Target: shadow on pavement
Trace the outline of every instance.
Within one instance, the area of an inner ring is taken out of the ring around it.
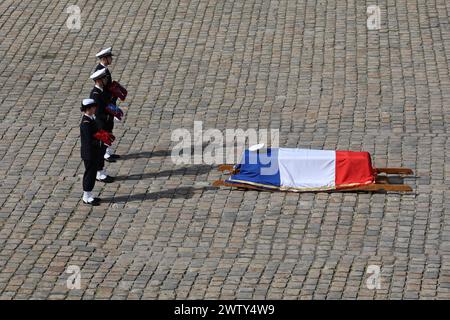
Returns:
[[[148,152],[143,152],[128,154],[124,155],[123,154],[119,160],[123,160],[138,159],[143,158],[162,157],[166,157],[171,155],[171,150],[156,150],[158,151]]]
[[[150,173],[136,174],[124,176],[116,176],[114,181],[137,180],[142,180],[152,178],[165,177],[183,175],[199,175],[204,174],[210,172],[214,167],[210,165],[195,165],[188,167],[184,167],[172,170],[167,170],[156,172]]]
[[[144,158],[161,157],[167,157],[172,155],[172,150],[158,150],[154,151],[148,151],[136,153],[122,155],[120,159],[118,160],[127,160]],[[210,142],[206,142],[202,144],[202,150],[208,146]],[[194,154],[194,146],[191,146],[190,154]]]
[[[140,201],[155,200],[163,198],[175,199],[182,198],[187,199],[192,198],[196,191],[202,191],[215,190],[218,188],[208,186],[206,187],[182,187],[155,192],[147,193],[143,193],[126,196],[121,196],[109,198],[102,198],[102,203],[112,203],[127,202]]]

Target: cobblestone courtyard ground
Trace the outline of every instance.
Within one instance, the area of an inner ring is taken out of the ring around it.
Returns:
[[[446,0],[234,0],[169,1],[1,0],[0,11],[0,299],[127,299],[236,299],[401,299],[450,298],[450,2]],[[171,132],[179,128],[191,129],[195,121],[203,121],[204,129],[280,129],[280,146],[370,151],[376,166],[401,166],[413,168],[417,176],[405,181],[415,189],[411,194],[323,193],[274,193],[211,188],[211,183],[220,177],[217,167],[204,164],[176,165],[171,161]],[[125,121],[116,125],[117,151],[123,158],[107,168],[118,181],[107,185],[98,182],[94,190],[106,201],[94,209],[81,203],[81,176],[83,172],[79,147],[80,99],[87,97],[94,83],[88,77],[96,65],[95,53],[111,45],[116,55],[111,70],[114,78],[125,84],[129,92]],[[367,31],[367,5],[379,4],[382,22],[380,31]],[[81,7],[81,30],[69,30],[66,24],[70,4]],[[66,283],[70,264],[81,267],[81,289],[68,290]],[[381,267],[381,289],[370,290],[366,284],[370,264]]]

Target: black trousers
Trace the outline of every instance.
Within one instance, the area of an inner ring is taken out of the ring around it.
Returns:
[[[93,190],[95,183],[96,179],[96,175],[98,167],[98,160],[96,159],[94,160],[82,160],[84,161],[85,171],[83,177],[83,191],[89,192]]]
[[[108,132],[112,133],[114,126],[114,116],[108,114],[107,118],[105,122],[104,129],[105,130]]]
[[[99,171],[103,170],[105,165],[105,161],[104,157],[107,147],[107,146],[103,144],[98,155],[97,164],[97,170]]]

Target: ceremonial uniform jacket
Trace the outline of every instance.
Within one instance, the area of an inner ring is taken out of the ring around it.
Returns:
[[[107,68],[103,65],[100,63],[96,66],[95,71],[97,71],[106,68],[107,82],[107,84],[105,88],[103,89],[106,91],[105,94],[109,95],[112,103],[115,104],[117,103],[117,98],[112,97],[112,95],[110,91],[108,89],[109,87],[112,83],[112,77],[111,73],[108,68]]]
[[[81,158],[84,160],[95,160],[97,159],[103,144],[102,142],[94,138],[94,134],[99,130],[96,121],[85,115],[83,115],[82,120],[80,125],[81,147]]]
[[[90,94],[90,98],[94,100],[98,106],[96,112],[96,120],[99,130],[105,130],[110,131],[113,125],[114,117],[106,111],[106,107],[111,101],[111,97],[109,93],[103,88],[103,90],[95,86],[92,90]]]

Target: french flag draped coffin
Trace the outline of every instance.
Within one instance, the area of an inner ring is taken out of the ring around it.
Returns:
[[[253,152],[246,149],[240,163],[235,166],[237,173],[231,176],[226,182],[234,184],[244,184],[269,189],[292,191],[300,191],[335,190],[366,185],[375,182],[376,175],[371,163],[370,153],[366,152],[300,149],[286,148],[269,148],[262,151]]]

